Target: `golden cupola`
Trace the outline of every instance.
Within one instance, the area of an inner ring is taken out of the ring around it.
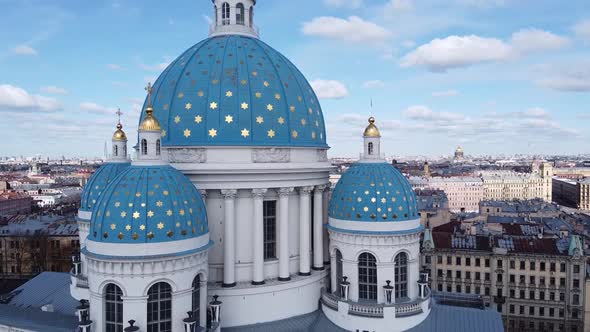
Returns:
[[[121,123],[119,122],[117,125],[117,130],[114,132],[113,137],[112,139],[115,141],[126,141],[127,139],[127,137],[125,133],[122,129],[123,127]]]
[[[153,109],[151,100],[152,88],[151,84],[147,85],[146,90],[148,93],[148,105],[146,109],[146,115],[139,127],[139,130],[146,131],[161,131],[161,127],[159,121],[154,117],[153,113]]]
[[[375,125],[375,119],[374,117],[370,117],[368,120],[369,124],[366,128],[363,135],[365,137],[381,137],[380,131],[379,130]]]

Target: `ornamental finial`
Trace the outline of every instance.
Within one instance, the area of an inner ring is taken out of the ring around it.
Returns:
[[[145,89],[146,90],[148,94],[147,98],[148,102],[148,108],[151,108],[152,106],[151,96],[153,89],[153,88],[150,81],[148,83]]]
[[[120,129],[122,128],[121,122],[121,115],[123,115],[123,114],[120,109],[119,107],[116,113],[115,113],[118,117],[118,121],[117,128]],[[119,128],[120,126],[121,128]]]

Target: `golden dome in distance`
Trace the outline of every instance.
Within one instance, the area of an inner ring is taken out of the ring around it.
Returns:
[[[159,122],[153,115],[153,110],[151,100],[152,87],[150,82],[145,89],[148,93],[148,105],[146,109],[146,116],[140,125],[139,130],[148,131],[161,131],[161,127]]]
[[[118,123],[117,125],[117,129],[113,135],[113,138],[111,139],[118,141],[126,141],[127,139],[125,132],[122,129],[123,127],[121,123]]]
[[[379,129],[375,126],[375,119],[374,117],[370,117],[368,120],[369,124],[366,128],[363,135],[365,137],[381,137]]]

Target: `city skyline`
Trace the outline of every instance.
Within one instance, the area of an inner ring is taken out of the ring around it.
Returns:
[[[322,104],[331,156],[356,156],[361,143],[358,136],[370,114],[375,116],[383,133],[387,155],[450,155],[456,145],[462,145],[468,154],[480,155],[517,154],[584,154],[589,150],[586,125],[590,117],[584,106],[590,99],[590,63],[584,60],[590,45],[590,12],[580,0],[558,5],[548,1],[524,1],[517,3],[506,0],[457,0],[443,6],[432,1],[388,0],[269,2],[256,14],[262,40],[274,46],[296,64],[310,80]],[[2,0],[0,40],[4,46],[0,50],[0,66],[5,68],[0,86],[0,112],[4,118],[0,128],[9,139],[0,144],[1,155],[103,156],[104,141],[109,141],[117,120],[116,111],[120,106],[131,146],[135,144],[136,128],[147,81],[154,82],[173,57],[207,36],[211,12],[209,3],[186,0],[160,14],[163,5],[153,1],[112,1],[80,5],[74,1],[52,2]],[[151,38],[160,41],[155,49],[150,44]]]

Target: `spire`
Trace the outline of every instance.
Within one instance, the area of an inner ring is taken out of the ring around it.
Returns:
[[[122,129],[123,127],[121,123],[121,115],[123,114],[119,108],[115,114],[118,116],[117,129],[113,135],[112,141],[126,141],[127,139],[125,132]]]
[[[258,28],[254,24],[254,7],[256,4],[256,0],[213,0],[214,6],[214,19],[210,26],[210,36],[229,35],[243,35],[251,37],[258,38],[259,34]]]

